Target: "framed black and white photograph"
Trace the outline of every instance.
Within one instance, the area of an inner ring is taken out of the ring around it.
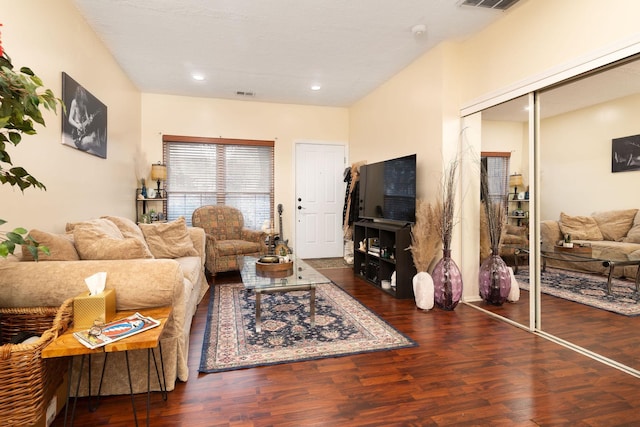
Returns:
[[[102,158],[107,158],[107,107],[87,90],[63,71],[62,76],[62,98],[67,113],[62,115],[62,140],[63,144]]]
[[[635,135],[626,137],[616,138],[612,140],[612,172],[619,172],[636,170],[640,170],[640,135]]]

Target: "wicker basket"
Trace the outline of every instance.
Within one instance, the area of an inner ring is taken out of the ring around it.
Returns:
[[[41,359],[41,350],[68,328],[73,319],[73,298],[67,300],[59,307],[0,308],[0,419],[3,425],[32,425],[45,413],[46,406],[63,380],[67,365],[65,358]],[[36,342],[29,344],[7,344],[19,331],[28,331],[42,334]]]

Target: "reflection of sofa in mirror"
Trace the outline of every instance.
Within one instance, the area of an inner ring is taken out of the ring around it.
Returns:
[[[561,213],[559,220],[546,220],[541,222],[541,251],[554,253],[554,248],[565,235],[569,234],[574,245],[579,246],[583,245],[590,246],[592,253],[590,257],[605,260],[640,260],[640,211],[636,209],[601,211],[588,216],[573,216]],[[555,259],[548,257],[546,261],[547,266],[563,268],[581,271],[603,273],[608,272],[608,268],[603,266],[601,262],[575,262]],[[617,277],[624,276],[635,279],[638,266],[617,267],[613,275]]]

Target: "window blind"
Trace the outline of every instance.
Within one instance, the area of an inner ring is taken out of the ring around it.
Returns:
[[[233,206],[241,211],[247,228],[260,229],[264,221],[273,219],[274,191],[274,141],[239,140],[216,138],[200,138],[163,136],[164,161],[167,166],[167,219],[172,220],[182,216],[191,224],[191,217],[194,210],[203,205],[222,205]]]
[[[510,153],[482,153],[482,163],[487,174],[488,192],[488,199],[495,201],[501,201],[506,206],[508,198],[509,189],[508,185],[509,173]]]

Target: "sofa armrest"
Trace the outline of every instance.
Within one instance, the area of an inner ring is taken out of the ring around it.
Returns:
[[[168,259],[134,259],[130,260],[91,260],[69,261],[13,262],[0,261],[0,307],[59,306],[67,299],[88,291],[84,279],[98,272],[107,272],[106,289],[116,289],[116,310],[127,310],[163,306],[173,306],[174,310],[183,311],[184,299],[183,271],[177,261]]]
[[[206,235],[204,229],[197,227],[188,227],[189,235],[193,243],[194,247],[202,260],[202,264],[204,265],[205,256],[206,256],[205,250],[206,246]]]
[[[246,228],[241,230],[241,240],[265,244],[267,233],[263,231],[247,229]]]
[[[543,220],[540,224],[541,250],[548,251],[553,251],[554,246],[557,242],[563,238],[562,231],[561,233],[558,221],[554,220]]]

